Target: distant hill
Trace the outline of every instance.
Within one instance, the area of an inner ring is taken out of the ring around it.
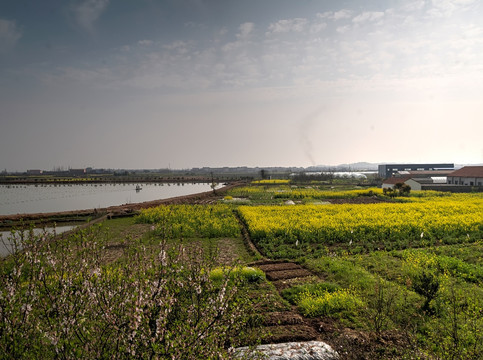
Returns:
[[[333,166],[329,165],[320,165],[308,167],[305,169],[308,171],[377,171],[379,163],[357,162],[358,163],[342,164]]]

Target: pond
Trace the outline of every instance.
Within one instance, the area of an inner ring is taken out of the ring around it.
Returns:
[[[136,203],[187,195],[204,192],[211,190],[211,184],[205,183],[179,183],[173,184],[141,183],[137,184],[127,183],[110,183],[106,184],[79,184],[75,185],[59,184],[47,184],[25,185],[16,184],[10,185],[0,185],[0,215],[39,213],[94,209],[126,204]]]
[[[15,249],[13,245],[15,243],[23,236],[26,238],[30,237],[29,232],[31,230],[24,230],[22,231],[18,230],[14,232],[10,231],[0,231],[0,258],[5,256],[14,252]],[[66,226],[56,226],[55,229],[51,227],[47,227],[42,229],[38,228],[32,229],[34,236],[41,236],[51,234],[60,234],[67,231],[72,230],[75,226],[68,225]]]

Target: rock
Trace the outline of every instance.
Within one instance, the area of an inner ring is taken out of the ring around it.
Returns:
[[[288,200],[283,204],[288,205],[295,205],[295,202],[291,200]]]
[[[263,359],[270,360],[334,360],[339,359],[338,353],[331,348],[328,344],[320,341],[310,341],[308,342],[295,342],[274,344],[258,345],[253,351],[253,353],[258,354],[260,353],[264,355]],[[249,349],[247,346],[235,349],[241,357],[244,356]]]

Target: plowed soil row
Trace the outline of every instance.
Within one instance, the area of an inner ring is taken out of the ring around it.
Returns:
[[[388,353],[387,349],[404,348],[408,345],[405,339],[399,333],[388,333],[378,337],[371,333],[348,328],[335,319],[329,318],[304,318],[297,310],[297,306],[292,306],[289,311],[268,312],[264,314],[264,331],[267,335],[262,338],[262,343],[268,344],[270,343],[303,342],[316,340],[326,342],[339,353],[341,359],[396,359],[401,358]],[[295,262],[265,259],[249,264],[264,271],[267,279],[273,284],[281,296],[281,291],[296,284],[314,281],[321,281],[321,274],[315,274]],[[243,223],[241,223],[244,233],[246,244],[251,248],[255,248]]]
[[[290,311],[278,312],[272,312],[264,314],[264,324],[266,331],[269,335],[263,339],[263,343],[275,343],[301,341],[309,341],[318,339],[318,333],[310,323],[306,322],[304,318],[298,313],[294,306]],[[279,292],[286,287],[285,284],[308,277],[313,276],[313,274],[299,265],[292,262],[280,261],[262,260],[251,264],[265,272],[267,280],[271,281]]]

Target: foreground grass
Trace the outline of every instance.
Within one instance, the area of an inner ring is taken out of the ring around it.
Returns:
[[[284,290],[284,296],[306,316],[328,318],[352,328],[374,333],[378,336],[393,331],[403,334],[408,341],[407,353],[413,356],[433,356],[446,359],[474,359],[483,357],[482,317],[483,309],[483,270],[481,266],[483,227],[483,196],[479,194],[448,194],[420,192],[404,198],[391,199],[392,203],[377,204],[268,206],[239,206],[240,217],[245,221],[252,237],[262,251],[270,257],[296,260],[320,276],[315,283],[298,284],[296,288]],[[242,188],[240,193],[259,202],[269,194],[270,200],[266,204],[273,204],[274,197],[306,202],[312,199],[329,199],[327,194],[316,189],[270,188],[262,196],[260,188]],[[345,197],[351,199],[359,195],[355,192]],[[375,192],[372,196],[381,196]]]
[[[186,359],[231,358],[236,355],[230,349],[239,346],[257,342],[252,329],[257,323],[252,283],[264,280],[246,271],[226,271],[215,279],[210,274],[221,264],[211,249],[214,245],[199,239],[179,240],[162,238],[149,226],[136,224],[130,219],[118,219],[79,232],[67,238],[54,240],[46,238],[29,237],[21,244],[23,249],[0,262],[0,358],[66,358],[107,358],[111,359],[146,358],[181,358]]]
[[[232,197],[241,196],[250,204],[281,204],[277,206],[239,207],[233,197],[216,206],[165,206],[147,211],[138,218],[113,219],[63,241],[45,243],[34,239],[25,246],[28,250],[1,262],[0,331],[1,350],[9,357],[30,358],[43,352],[46,358],[126,358],[135,357],[230,358],[229,347],[259,342],[261,333],[255,326],[260,320],[256,314],[291,310],[291,304],[312,321],[333,322],[340,328],[356,329],[384,340],[395,332],[406,339],[404,350],[398,349],[394,358],[415,358],[474,359],[483,357],[482,319],[483,293],[481,195],[419,194],[391,204],[382,204],[383,214],[398,214],[400,208],[423,209],[422,217],[411,212],[404,220],[414,229],[408,232],[392,231],[399,228],[389,221],[372,224],[363,218],[379,207],[366,205],[351,206],[350,216],[336,221],[329,219],[349,206],[320,205],[279,206],[293,194],[302,203],[325,198],[328,194],[318,194],[316,188],[297,192],[293,188],[276,196],[276,187],[245,187]],[[283,292],[285,300],[280,297],[272,284],[255,274],[252,282],[231,270],[235,264],[239,269],[256,258],[246,250],[234,211],[244,214],[254,212],[256,216],[244,218],[255,241],[269,257],[287,258],[297,261],[317,274],[318,278],[297,282]],[[450,223],[452,216],[443,212],[448,206],[461,212],[459,222]],[[348,193],[335,195],[353,199],[363,195]],[[187,344],[193,344],[193,352],[183,352]],[[257,231],[257,221],[266,227]],[[473,219],[468,230],[466,217]],[[326,212],[323,219],[316,216],[322,211]],[[327,239],[329,229],[333,236]]]
[[[227,265],[235,263],[246,264],[258,259],[247,250],[243,239],[239,233],[236,237],[223,237],[205,238],[197,236],[185,238],[169,238],[165,239],[167,245],[173,247],[179,246],[181,244],[187,248],[200,248],[207,254],[211,254],[215,257],[214,262],[219,265]],[[124,253],[125,245],[134,240],[139,241],[146,249],[159,247],[161,238],[159,231],[151,224],[140,223],[138,218],[131,217],[127,218],[120,218],[105,221],[103,226],[106,230],[109,241],[108,249],[112,255],[106,254],[106,258],[121,257]]]

